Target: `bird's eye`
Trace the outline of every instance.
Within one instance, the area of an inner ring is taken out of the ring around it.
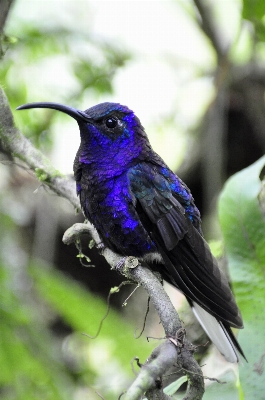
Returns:
[[[108,128],[112,128],[116,127],[117,123],[117,119],[112,117],[110,117],[106,119],[105,123]]]

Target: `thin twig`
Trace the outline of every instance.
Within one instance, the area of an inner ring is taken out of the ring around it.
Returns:
[[[147,317],[149,312],[150,306],[150,297],[148,297],[147,307],[144,319],[144,321],[142,329],[139,334],[140,335],[136,335],[136,330],[135,332],[135,336],[134,334],[135,339],[139,339],[144,331],[146,324]]]
[[[101,330],[104,320],[108,317],[110,309],[110,299],[113,294],[119,292],[120,288],[125,285],[128,284],[135,284],[134,282],[130,281],[123,281],[118,287],[112,288],[109,292],[107,299],[107,308],[105,314],[102,318],[99,325],[98,329],[95,335],[92,336],[85,333],[83,333],[83,335],[88,337],[91,339],[96,339],[98,336]]]

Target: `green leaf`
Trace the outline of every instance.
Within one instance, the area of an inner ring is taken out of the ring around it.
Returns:
[[[164,388],[163,392],[169,396],[170,396],[174,395],[180,387],[181,385],[187,381],[187,376],[183,376],[181,377],[175,381],[171,383],[171,384]],[[147,398],[142,399],[145,400],[147,400]],[[176,397],[173,398],[176,399]]]
[[[254,26],[256,35],[261,41],[265,40],[265,26],[264,22],[265,10],[265,4],[264,0],[244,0],[243,3],[243,7],[242,14],[243,18],[248,20],[252,22]]]
[[[248,360],[248,364],[244,363],[240,366],[240,380],[246,399],[260,399],[264,397],[264,378],[261,374],[264,360],[265,348],[265,320],[264,316],[265,304],[265,221],[259,201],[259,194],[262,187],[260,179],[260,174],[265,164],[265,157],[261,157],[256,163],[236,174],[228,180],[220,197],[219,208],[221,227],[223,232],[233,286],[237,302],[242,313],[245,329],[239,333],[239,340]]]
[[[262,18],[265,14],[265,4],[264,0],[244,0],[243,2],[243,6],[242,15],[244,19],[247,19],[252,21],[262,19]]]
[[[170,396],[177,392],[181,385],[187,381],[187,377],[186,375],[181,377],[180,378],[173,382],[164,389],[164,393]]]

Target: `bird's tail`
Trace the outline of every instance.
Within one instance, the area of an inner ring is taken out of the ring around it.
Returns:
[[[239,361],[239,353],[244,354],[238,343],[232,332],[230,327],[226,327],[222,322],[217,320],[214,316],[211,315],[201,307],[197,303],[193,302],[192,309],[196,317],[208,336],[228,362],[234,363]]]

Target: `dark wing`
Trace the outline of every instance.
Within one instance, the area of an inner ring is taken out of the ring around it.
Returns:
[[[130,170],[129,177],[132,191],[137,200],[137,210],[142,223],[155,242],[163,258],[165,265],[163,273],[165,279],[183,292],[191,302],[195,302],[210,314],[226,324],[239,328],[243,327],[241,316],[226,278],[220,270],[215,259],[212,255],[208,245],[199,232],[193,225],[190,217],[179,200],[177,194],[172,191],[166,178],[147,164],[143,163]]]
[[[212,255],[208,245],[202,236],[200,228],[200,217],[188,188],[172,173],[165,170],[164,165],[162,171],[145,163],[141,163],[131,169],[128,174],[133,198],[136,199],[136,210],[143,225],[156,244],[164,262],[160,270],[163,278],[185,294],[197,318],[210,338],[228,361],[233,362],[239,361],[239,353],[246,359],[242,350],[231,330],[231,326],[239,328],[243,327],[242,318],[226,278],[220,270],[215,259]]]

